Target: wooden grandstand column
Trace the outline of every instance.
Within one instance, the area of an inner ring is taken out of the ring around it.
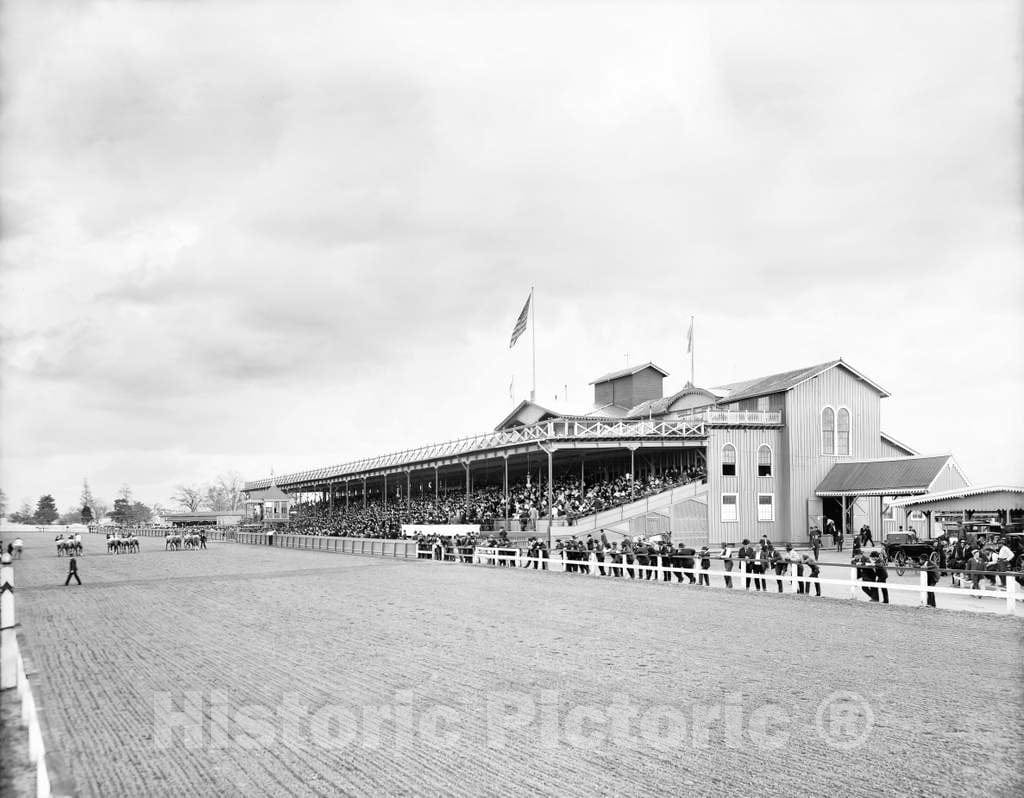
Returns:
[[[329,510],[331,514],[333,514],[334,504],[334,500],[335,486],[332,482],[329,486]]]
[[[508,480],[508,453],[503,451],[502,455],[504,463],[503,486],[504,510],[505,530],[509,531],[509,503]]]
[[[367,480],[365,476],[362,478],[363,496],[363,508],[365,509],[367,505]]]
[[[639,446],[638,444],[628,444],[627,447],[630,452],[630,474],[631,478],[630,482],[631,488],[630,496],[631,500],[635,498],[635,453]]]
[[[349,505],[349,480],[346,479],[344,482],[345,490],[345,508],[347,513]]]
[[[406,505],[407,511],[411,511],[411,469],[406,469]]]
[[[383,475],[383,487],[382,491],[383,497],[383,507],[386,512],[387,506],[387,475],[386,471]]]
[[[470,465],[468,460],[464,460],[462,463],[465,470],[466,480],[465,484],[466,488],[465,499],[465,519],[467,522],[469,517],[470,497]]]
[[[439,467],[435,465],[434,470],[435,473],[434,478],[434,493],[435,503],[438,499],[439,491]]]

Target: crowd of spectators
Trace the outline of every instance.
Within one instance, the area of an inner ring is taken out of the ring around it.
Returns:
[[[455,491],[428,498],[395,498],[386,504],[378,497],[364,505],[361,498],[353,501],[347,509],[343,506],[332,508],[324,502],[299,504],[289,530],[298,534],[314,534],[338,536],[400,538],[402,524],[479,524],[484,531],[494,531],[496,521],[507,518],[518,521],[522,530],[534,529],[536,520],[549,517],[556,523],[573,523],[576,519],[659,493],[677,485],[707,479],[703,469],[692,468],[684,471],[676,469],[646,475],[633,480],[628,474],[582,483],[577,476],[565,476],[553,482],[551,508],[549,508],[547,485],[526,482],[510,485],[507,500],[500,486],[478,487],[467,496],[463,491]]]

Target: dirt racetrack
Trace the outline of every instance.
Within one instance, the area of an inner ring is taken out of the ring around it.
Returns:
[[[43,722],[80,794],[89,796],[322,795],[720,794],[747,795],[1021,795],[1024,622],[1014,618],[771,594],[765,595],[436,563],[396,561],[218,543],[201,552],[164,552],[161,539],[144,539],[138,555],[106,555],[98,537],[88,537],[79,568],[84,586],[62,587],[68,562],[55,556],[50,534],[26,534],[26,556],[15,564],[20,636],[44,705]]]

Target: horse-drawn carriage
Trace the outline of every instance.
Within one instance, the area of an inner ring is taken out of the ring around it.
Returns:
[[[888,533],[882,545],[884,560],[894,566],[898,575],[902,576],[908,567],[917,567],[923,564],[933,551],[935,541],[929,540],[922,541],[917,539],[916,535],[908,533]]]

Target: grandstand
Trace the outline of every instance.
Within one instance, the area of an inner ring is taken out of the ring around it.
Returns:
[[[663,388],[667,372],[650,362],[603,375],[592,382],[595,400],[589,409],[557,407],[524,400],[488,433],[303,472],[249,481],[244,486],[248,520],[271,519],[261,506],[261,496],[287,494],[305,519],[315,518],[323,530],[335,534],[385,534],[401,523],[481,523],[486,530],[531,531],[556,537],[603,531],[628,535],[671,533],[673,540],[698,545],[766,536],[778,542],[806,540],[810,529],[832,519],[838,528],[855,529],[866,523],[881,531],[907,521],[888,506],[891,499],[969,485],[950,454],[924,457],[880,430],[880,404],[888,392],[841,359],[710,389],[687,384],[667,397]],[[295,519],[295,510],[275,517]]]

